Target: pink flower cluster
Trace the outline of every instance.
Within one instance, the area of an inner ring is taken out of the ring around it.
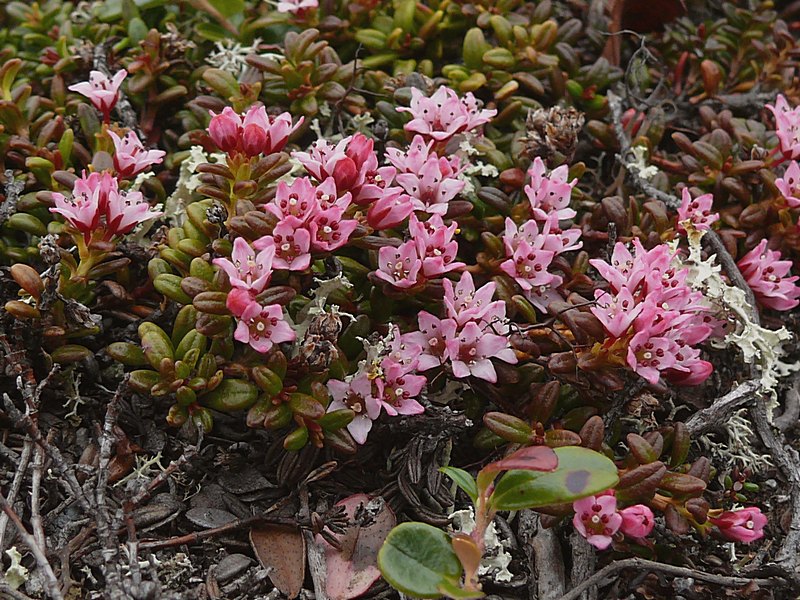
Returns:
[[[285,146],[291,134],[299,128],[303,121],[302,117],[293,126],[292,117],[287,111],[277,116],[268,115],[263,105],[252,105],[244,115],[240,115],[227,106],[220,114],[210,113],[212,117],[208,129],[210,137],[221,151],[231,154],[241,153],[249,157],[280,152]]]
[[[710,518],[710,520],[718,529],[722,536],[731,541],[738,542],[750,543],[763,537],[767,519],[757,507],[747,507],[733,511],[726,511],[716,518]]]
[[[258,302],[257,295],[267,289],[273,273],[273,262],[275,255],[275,247],[269,246],[257,253],[242,237],[234,239],[231,259],[217,258],[212,262],[226,272],[233,287],[227,298],[227,306],[238,321],[234,336],[236,340],[248,344],[258,352],[265,353],[276,343],[286,342],[295,340],[295,332],[283,319],[283,308],[276,304],[264,306]]]
[[[444,279],[444,301],[446,316],[443,320],[423,310],[418,317],[418,331],[403,334],[403,342],[420,348],[417,367],[422,371],[449,364],[455,378],[476,377],[492,383],[497,382],[497,374],[491,358],[514,364],[518,361],[509,343],[504,301],[492,301],[496,286],[493,281],[476,290],[470,272],[464,272],[456,286],[450,280]]]
[[[387,340],[379,345],[376,351],[368,352],[368,358],[360,364],[359,370],[345,381],[331,379],[327,383],[332,399],[328,412],[348,408],[357,415],[346,427],[357,443],[364,444],[374,421],[384,410],[389,416],[421,414],[425,409],[416,399],[427,383],[426,377],[415,373],[419,368],[420,346],[409,342],[394,325]]]
[[[602,322],[608,336],[604,347],[627,347],[626,360],[629,368],[654,385],[662,375],[673,383],[681,385],[696,385],[705,380],[713,370],[712,364],[699,358],[700,352],[695,346],[709,337],[716,322],[704,304],[702,294],[686,285],[687,269],[672,266],[674,256],[667,245],[659,245],[648,251],[635,239],[633,256],[623,243],[616,243],[610,264],[596,258],[590,262],[609,283],[610,291],[597,290],[595,294],[596,304],[590,311]]]
[[[617,532],[636,539],[643,538],[650,534],[654,526],[654,516],[650,508],[642,504],[631,506],[621,510],[617,510],[617,501],[611,490],[600,495],[587,497],[574,502],[573,507],[575,514],[573,518],[573,524],[577,531],[592,545],[601,550],[608,548]]]
[[[800,157],[800,107],[791,108],[783,95],[778,95],[775,105],[765,105],[773,113],[776,123],[776,134],[779,140],[779,148],[783,155],[787,159],[796,159]]]
[[[426,143],[422,136],[416,135],[406,152],[395,148],[386,149],[386,158],[396,169],[395,180],[410,198],[413,210],[421,211],[444,216],[447,211],[448,203],[464,189],[466,182],[457,178],[463,170],[459,157],[454,156],[450,158],[440,157],[432,151],[433,141]]]
[[[781,260],[781,252],[767,249],[767,240],[765,239],[739,260],[737,264],[743,276],[754,293],[757,301],[766,307],[776,310],[789,310],[800,304],[800,287],[796,282],[800,277],[796,276],[788,276],[792,265],[790,260]]]
[[[562,166],[545,176],[545,166],[541,158],[537,157],[529,170],[530,182],[524,190],[529,201],[531,218],[519,226],[508,217],[503,238],[507,259],[499,267],[515,280],[531,303],[544,312],[549,302],[561,298],[555,290],[563,281],[562,277],[549,272],[548,268],[556,256],[564,252],[579,249],[582,245],[580,241],[581,230],[577,228],[562,229],[563,222],[571,219],[577,214],[569,206],[572,189],[577,181],[567,182],[567,166]]]
[[[83,235],[84,239],[88,242],[95,231],[102,230],[102,239],[109,242],[113,237],[127,234],[139,223],[161,216],[163,213],[153,211],[140,192],[124,192],[119,190],[117,180],[108,172],[99,173],[95,172],[88,175],[84,172],[83,176],[74,182],[72,193],[69,198],[60,193],[51,194],[56,205],[49,211],[62,215],[74,229]]]
[[[279,182],[274,200],[265,206],[266,211],[276,216],[279,220],[271,235],[265,236],[254,242],[255,249],[273,247],[275,251],[275,267],[290,270],[305,270],[310,266],[311,252],[325,253],[335,250],[346,244],[359,222],[343,217],[352,199],[349,191],[338,197],[334,178],[328,178],[315,186],[308,177],[295,179],[291,184]]]
[[[704,194],[693,199],[688,189],[684,188],[682,191],[682,201],[681,205],[678,209],[678,230],[685,231],[682,223],[686,221],[691,221],[695,229],[699,231],[706,231],[710,229],[711,225],[719,219],[718,213],[712,212],[713,204],[713,194]]]
[[[90,73],[89,81],[79,83],[69,86],[69,90],[79,93],[89,99],[95,107],[98,110],[103,114],[104,122],[108,123],[110,120],[110,114],[119,99],[119,88],[127,75],[127,71],[123,69],[119,71],[110,79],[100,71],[92,70]]]
[[[421,287],[427,280],[441,276],[446,273],[464,267],[464,263],[455,260],[458,249],[458,242],[453,239],[459,225],[454,221],[446,227],[441,216],[435,215],[421,223],[413,213],[409,220],[409,229],[410,239],[398,247],[384,246],[379,251],[378,260],[379,268],[375,273],[376,277],[397,288],[402,289]]]
[[[455,91],[445,86],[440,86],[432,96],[428,97],[424,95],[422,91],[416,88],[412,88],[412,98],[409,107],[397,107],[398,112],[409,112],[413,119],[404,125],[405,130],[422,136],[440,143],[445,142],[460,133],[473,131],[491,120],[498,112],[494,109],[480,109],[478,102],[470,91],[463,98],[459,98]]]

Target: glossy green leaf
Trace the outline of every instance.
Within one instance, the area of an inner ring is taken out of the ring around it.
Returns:
[[[461,489],[472,499],[473,503],[477,502],[478,490],[475,479],[466,471],[462,469],[454,467],[443,467],[438,470],[453,480],[456,485]]]
[[[420,598],[437,598],[441,596],[440,587],[447,582],[459,581],[462,571],[462,567],[453,549],[449,538],[445,532],[430,525],[417,522],[408,522],[400,525],[391,531],[378,554],[378,564],[383,576],[393,587],[407,595]]]
[[[545,473],[533,471],[511,470],[499,480],[489,501],[495,510],[517,510],[570,502],[603,491],[616,485],[618,481],[618,472],[613,462],[603,455],[582,447],[571,446],[554,449],[558,459],[558,467],[553,471]]]

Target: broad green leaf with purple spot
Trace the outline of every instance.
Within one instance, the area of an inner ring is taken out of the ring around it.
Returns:
[[[511,470],[499,480],[490,500],[491,507],[496,510],[517,510],[571,502],[587,496],[593,495],[615,486],[618,482],[618,471],[613,462],[602,454],[582,447],[571,446],[554,449],[559,464],[554,471],[544,472],[525,470]]]

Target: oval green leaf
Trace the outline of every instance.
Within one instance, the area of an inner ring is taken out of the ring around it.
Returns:
[[[451,479],[461,489],[470,497],[474,504],[477,502],[478,490],[475,479],[466,471],[462,469],[454,467],[443,467],[438,470]]]
[[[391,531],[378,554],[378,565],[383,576],[393,587],[407,595],[420,598],[437,598],[441,596],[440,587],[448,581],[458,581],[462,572],[462,567],[453,549],[449,538],[445,532],[430,525],[417,522],[408,522],[400,525]]]
[[[499,480],[489,501],[495,510],[518,510],[562,503],[570,503],[581,498],[595,494],[615,486],[618,481],[618,471],[613,462],[602,454],[582,447],[571,446],[554,449],[558,459],[558,467],[552,472],[543,472],[514,470],[507,473]]]

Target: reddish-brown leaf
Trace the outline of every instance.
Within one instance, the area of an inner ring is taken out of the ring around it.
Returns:
[[[256,556],[263,567],[270,570],[270,579],[277,589],[289,598],[294,598],[298,596],[301,590],[305,576],[305,562],[306,558],[305,541],[299,528],[281,525],[260,525],[250,530],[250,540]]]

